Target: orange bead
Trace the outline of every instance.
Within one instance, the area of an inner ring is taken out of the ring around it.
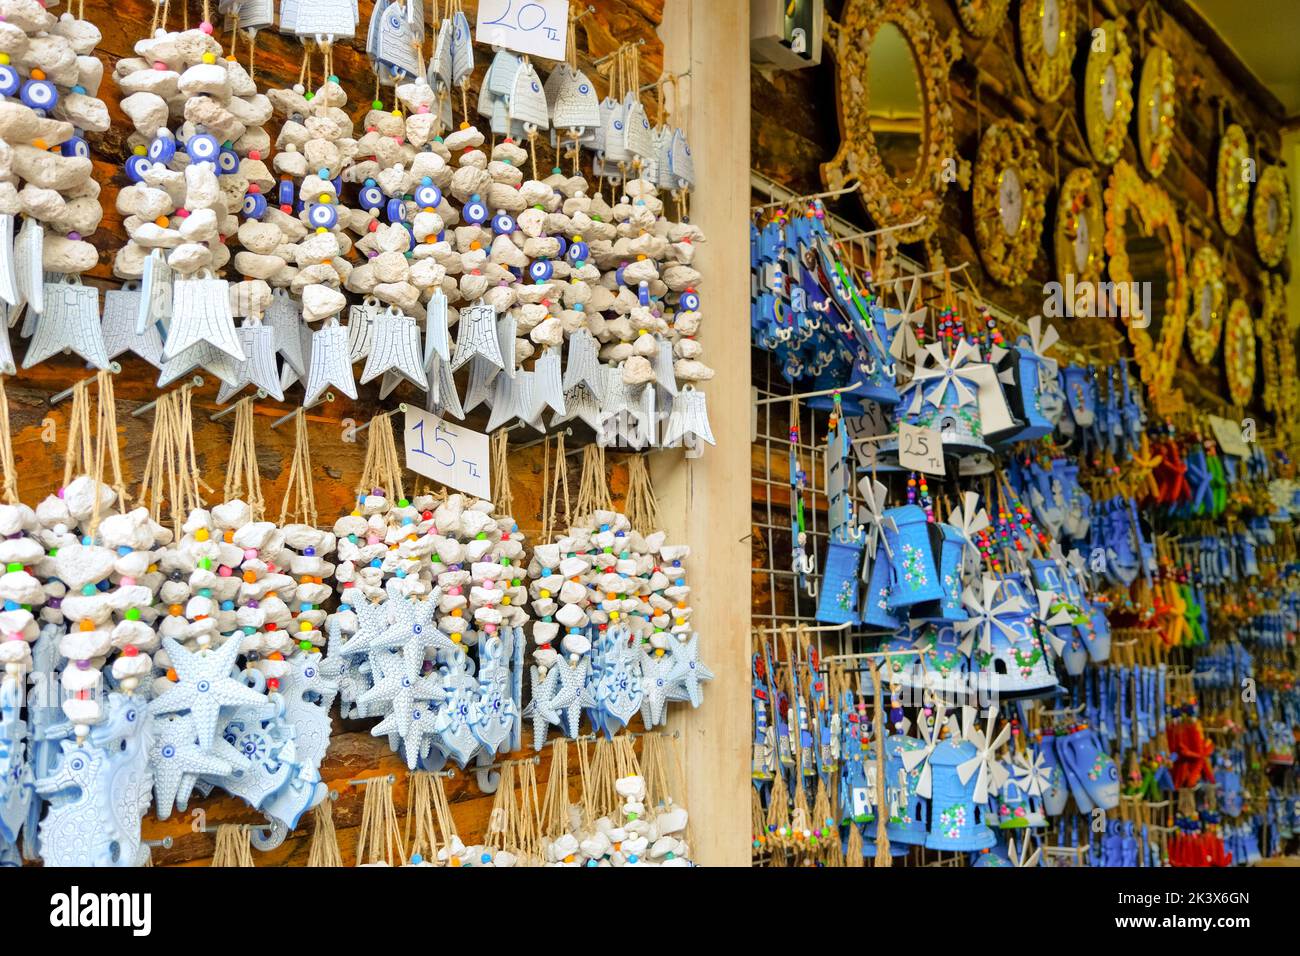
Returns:
[[[178,676],[175,670],[171,668],[169,668],[166,673],[167,680],[174,682],[178,680]]]
[[[94,623],[88,619],[83,619],[80,623],[80,630],[84,632],[94,630]]]
[[[181,605],[177,604],[173,604],[169,606],[169,614],[173,616],[178,616],[182,614],[182,609]]]
[[[226,543],[230,543],[233,541],[233,537],[234,531],[229,529],[224,532],[223,539]]]
[[[31,69],[30,77],[34,80],[44,80],[46,77],[44,71],[38,68]]]
[[[160,216],[155,220],[155,224],[161,228],[167,228],[169,225],[169,220],[167,216]]]
[[[246,583],[255,583],[257,579],[256,573],[250,570],[245,572],[242,577]]]

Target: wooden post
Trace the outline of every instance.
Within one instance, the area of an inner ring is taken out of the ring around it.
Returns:
[[[714,379],[703,386],[717,447],[706,446],[702,457],[686,460],[680,448],[652,455],[651,472],[668,541],[690,544],[687,574],[701,659],[714,673],[699,711],[679,704],[670,709],[672,726],[681,732],[687,783],[685,802],[692,818],[693,856],[703,866],[748,866],[750,861],[749,678],[750,618],[750,401],[748,234],[750,117],[749,92],[749,0],[666,0],[660,33],[665,45],[665,71],[691,74],[680,82],[676,123],[685,125],[694,160],[697,185],[690,198],[690,217],[707,235],[694,260],[702,276],[701,295],[703,360],[717,371]]]

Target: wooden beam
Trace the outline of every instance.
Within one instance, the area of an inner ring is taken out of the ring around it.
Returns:
[[[702,458],[686,460],[679,449],[652,455],[651,470],[659,500],[661,521],[672,540],[691,544],[687,581],[692,585],[693,622],[700,633],[701,658],[715,673],[698,711],[682,705],[671,709],[671,723],[681,732],[694,858],[703,865],[748,866],[750,856],[749,735],[750,514],[749,461],[750,372],[748,319],[749,277],[745,251],[748,241],[750,112],[745,101],[749,92],[749,0],[666,0],[661,31],[665,49],[665,69],[678,74],[690,69],[676,122],[686,122],[699,186],[691,196],[690,214],[708,237],[696,257],[703,279],[702,358],[716,370],[716,377],[704,385],[716,447],[706,447]]]

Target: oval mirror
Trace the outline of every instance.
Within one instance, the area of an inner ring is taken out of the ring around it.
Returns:
[[[875,138],[881,160],[890,177],[900,185],[909,185],[921,164],[924,141],[924,110],[917,62],[910,44],[896,23],[885,22],[872,38],[868,60],[868,122]]]

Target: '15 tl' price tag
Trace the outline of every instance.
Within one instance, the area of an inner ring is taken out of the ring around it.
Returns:
[[[479,42],[557,61],[565,59],[568,23],[568,0],[481,0],[478,7],[475,38]]]
[[[405,464],[408,469],[440,483],[483,499],[491,498],[488,436],[446,422],[431,413],[408,405],[404,425]]]
[[[907,423],[900,423],[899,438],[899,463],[903,468],[938,476],[945,475],[945,466],[942,451],[942,437],[937,429],[914,426]]]

